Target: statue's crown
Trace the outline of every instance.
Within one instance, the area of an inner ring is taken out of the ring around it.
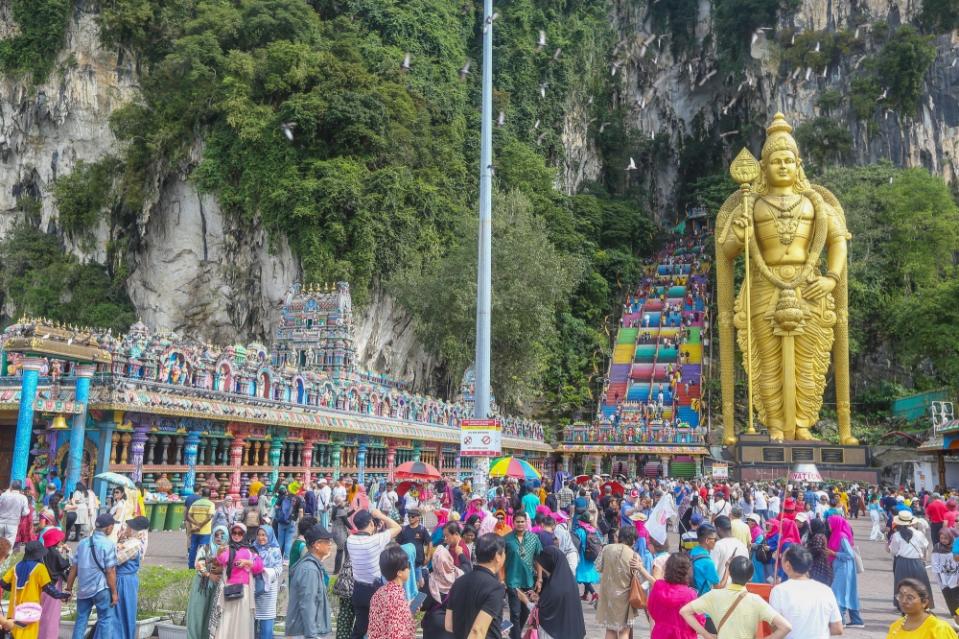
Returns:
[[[787,150],[793,152],[797,159],[800,157],[798,146],[795,140],[791,134],[793,128],[786,120],[784,116],[781,112],[777,112],[773,117],[773,121],[767,128],[767,138],[763,146],[761,153],[761,159],[766,160],[771,153],[778,151]]]

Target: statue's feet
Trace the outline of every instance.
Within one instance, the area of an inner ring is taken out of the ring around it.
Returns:
[[[737,442],[737,438],[733,435],[734,436],[725,437],[723,441],[724,445],[727,446],[732,446],[736,444]]]
[[[802,441],[808,441],[816,439],[812,434],[808,428],[798,427],[795,432],[795,440]]]
[[[784,434],[780,431],[776,432],[770,432],[769,434],[771,442],[776,443],[784,443]]]
[[[842,439],[840,444],[852,446],[856,446],[860,444],[859,440],[853,436],[849,436]]]

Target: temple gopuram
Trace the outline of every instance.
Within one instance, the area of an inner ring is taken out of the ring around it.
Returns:
[[[428,462],[450,477],[469,473],[459,455],[460,421],[471,416],[471,406],[466,401],[448,402],[410,392],[404,383],[356,368],[351,298],[347,282],[328,287],[290,288],[271,350],[257,342],[218,347],[171,333],[158,333],[139,322],[119,337],[102,330],[63,326],[41,319],[23,318],[2,332],[0,350],[0,464],[11,469],[11,479],[23,479],[30,473],[59,469],[68,495],[77,481],[108,471],[126,474],[150,491],[161,473],[166,473],[178,494],[189,495],[203,485],[219,485],[219,493],[244,497],[251,475],[308,479],[314,474],[354,474],[362,481],[389,477],[397,465],[414,459]],[[520,456],[543,470],[553,449],[544,442],[543,426],[527,419],[503,417],[503,453]],[[105,485],[96,487],[103,497]]]
[[[704,348],[708,347],[708,290],[710,262],[707,257],[706,234],[696,233],[671,242],[654,258],[647,262],[642,281],[625,299],[615,345],[595,418],[591,423],[576,423],[564,428],[562,442],[555,448],[561,455],[561,468],[573,474],[593,474],[693,477],[702,474],[702,462],[709,454],[706,442],[707,428],[700,416],[706,414],[702,402]]]

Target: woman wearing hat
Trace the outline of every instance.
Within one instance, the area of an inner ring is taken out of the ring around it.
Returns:
[[[214,527],[210,543],[202,545],[198,548],[195,564],[195,573],[191,587],[186,613],[187,639],[209,639],[209,624],[211,607],[215,601],[223,568],[215,560],[219,552],[227,548],[229,529],[225,526]]]
[[[15,639],[36,639],[39,635],[39,620],[41,616],[41,593],[63,600],[69,597],[68,593],[62,592],[52,583],[44,561],[46,550],[43,543],[39,541],[30,541],[25,546],[23,558],[4,575],[2,582],[3,590],[11,590],[11,618],[21,619],[17,609],[24,605],[35,608],[25,626],[18,625],[13,628],[11,636]]]
[[[263,561],[245,541],[247,530],[243,523],[234,523],[230,529],[230,542],[227,548],[221,550],[216,559],[223,568],[223,587],[219,589],[216,601],[211,609],[210,620],[210,636],[214,639],[244,639],[254,637],[254,612],[255,608],[253,587],[254,576],[263,572]]]
[[[117,612],[118,618],[117,628],[120,635],[119,639],[136,639],[137,635],[136,615],[139,586],[139,571],[142,559],[146,552],[149,521],[144,515],[126,521],[116,547],[117,559],[116,575],[118,596]]]
[[[913,529],[915,518],[909,510],[900,510],[893,519],[894,530],[890,538],[888,550],[893,556],[894,585],[900,583],[903,579],[912,578],[921,582],[928,592],[932,592],[930,581],[925,568],[925,557],[929,543],[926,537]],[[894,600],[896,608],[901,611],[898,600]]]
[[[40,539],[46,549],[43,562],[47,569],[52,583],[59,589],[67,577],[70,567],[69,551],[65,544],[65,534],[60,528],[50,528],[42,534]],[[39,623],[39,639],[54,639],[58,638],[62,600],[43,592],[41,596],[41,619]]]

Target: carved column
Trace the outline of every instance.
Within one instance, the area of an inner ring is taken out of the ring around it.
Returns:
[[[170,441],[170,438],[167,434],[158,436],[160,447],[160,459],[159,464],[165,466],[168,462],[168,453]]]
[[[282,451],[284,442],[282,436],[278,433],[274,433],[269,450],[270,464],[271,469],[270,474],[271,479],[270,481],[271,485],[275,485],[279,477],[279,469]]]
[[[125,466],[128,462],[130,446],[132,441],[132,435],[129,433],[123,433],[120,437],[120,459],[119,463]]]
[[[342,453],[342,445],[339,441],[332,444],[332,464],[334,473],[334,477],[338,478],[342,473],[341,457]]]
[[[13,461],[11,471],[11,481],[23,481],[26,477],[31,445],[34,415],[34,406],[39,378],[39,372],[44,364],[43,359],[30,357],[23,359],[21,364],[22,374],[20,403],[14,442]]]
[[[192,495],[195,491],[196,468],[198,457],[198,447],[200,439],[200,432],[192,430],[187,433],[185,440],[184,455],[184,462],[188,468],[184,478],[183,495]]]
[[[112,457],[112,446],[111,446],[115,425],[114,421],[105,421],[98,424],[99,433],[96,470],[98,474],[110,470],[110,464]],[[100,499],[101,503],[105,502],[108,486],[107,482],[100,480],[94,480],[93,484],[96,484],[95,490]]]
[[[421,461],[421,443],[418,441],[413,443],[412,461],[417,462]]]
[[[311,470],[313,461],[315,442],[311,438],[304,441],[303,446],[302,459],[301,459],[303,470],[303,483],[308,488],[310,484],[312,475]]]
[[[181,465],[185,463],[183,456],[184,437],[178,435],[174,439],[174,450],[173,457],[171,461],[172,465]]]
[[[245,437],[245,432],[233,430],[233,438],[229,449],[230,459],[230,464],[233,470],[231,476],[229,488],[229,498],[233,500],[239,499],[241,486],[241,468],[243,460]]]
[[[134,466],[132,474],[135,482],[142,480],[142,473],[144,461],[144,453],[145,445],[148,440],[148,432],[149,426],[145,424],[138,424],[134,426],[134,431],[131,441],[131,459],[130,463]],[[152,446],[150,451],[152,454]]]
[[[86,422],[87,418],[87,407],[91,378],[95,371],[95,364],[81,364],[76,367],[75,403],[79,405],[80,411],[74,416],[69,440],[70,444],[64,495],[72,495],[77,482],[80,481],[81,475]]]
[[[368,446],[367,442],[363,441],[358,444],[357,458],[358,482],[361,484],[365,484],[365,479],[366,461]]]

